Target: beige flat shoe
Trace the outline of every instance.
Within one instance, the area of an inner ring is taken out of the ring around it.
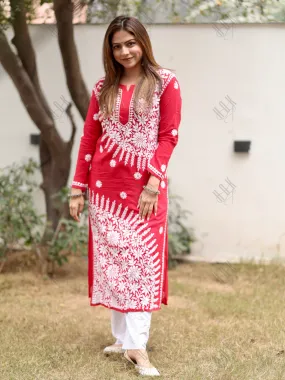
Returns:
[[[137,364],[137,362],[129,357],[127,350],[125,350],[124,355],[125,358],[131,363],[135,366],[135,368],[140,375],[145,376],[160,376],[160,374],[159,372],[154,366],[150,367],[144,367]]]
[[[104,348],[103,352],[104,354],[117,353],[121,354],[125,352],[124,348],[123,350],[122,347],[123,346],[112,345],[110,346],[108,346]]]

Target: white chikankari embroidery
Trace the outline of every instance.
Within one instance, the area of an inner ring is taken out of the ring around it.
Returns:
[[[101,188],[102,186],[102,182],[99,180],[97,180],[96,183],[96,187]]]
[[[134,173],[134,178],[137,180],[141,178],[142,176],[142,174],[138,172]]]
[[[133,143],[139,148],[145,148],[147,144],[147,137],[143,134],[145,133],[138,132],[136,133],[135,133],[132,139]]]
[[[127,198],[127,194],[125,192],[121,192],[120,195],[120,196],[122,199],[126,199]]]
[[[162,225],[159,229],[159,233],[162,234],[163,232],[163,227]]]
[[[177,129],[173,129],[172,132],[171,132],[173,136],[176,136],[178,133]]]
[[[103,152],[103,148],[100,144],[100,148],[99,149],[101,154]]]
[[[85,157],[85,161],[89,162],[90,161],[92,157],[91,154],[86,154]]]
[[[148,166],[149,169],[162,179],[163,178],[163,174],[159,172],[156,168],[149,163]]]
[[[169,83],[175,75],[170,71],[166,69],[163,69],[159,70],[160,75],[163,79],[163,83],[162,90],[160,95],[162,94]]]
[[[101,120],[102,132],[102,144],[107,151],[112,153],[112,159],[117,158],[117,162],[122,162],[126,165],[133,167],[138,171],[146,169],[149,161],[153,157],[158,145],[158,136],[160,116],[160,97],[169,83],[176,76],[167,69],[160,69],[159,73],[162,79],[162,87],[160,90],[158,83],[155,89],[152,107],[146,112],[142,112],[144,107],[142,99],[140,100],[139,109],[136,113],[134,110],[134,102],[133,93],[130,102],[128,122],[124,125],[120,122],[120,110],[122,98],[122,89],[118,88],[118,94],[113,112],[109,117],[105,117]],[[95,86],[93,90],[98,101],[99,100],[100,90],[104,81],[103,77]],[[156,173],[162,178],[162,174]]]
[[[120,238],[120,233],[116,231],[111,231],[107,233],[107,238],[110,245],[118,245]]]
[[[178,83],[179,82],[175,81],[174,86],[175,89],[178,89],[179,85],[178,87]]]
[[[164,181],[160,181],[162,182],[160,184],[162,188],[165,188],[166,185]]]
[[[97,113],[95,113],[93,117],[93,118],[96,122],[99,118],[99,114]]]
[[[164,165],[161,165],[161,171],[164,172],[165,172],[166,168],[166,165],[162,164]]]
[[[73,180],[72,185],[83,187],[86,188],[88,187],[88,184],[84,184],[80,182],[74,181]]]
[[[117,166],[116,165],[116,161],[115,160],[111,160],[110,162],[110,166],[113,167]]]
[[[149,133],[148,137],[150,141],[155,140],[156,136],[157,138],[155,130],[151,130]]]
[[[158,246],[151,229],[146,222],[139,220],[139,214],[128,210],[128,206],[123,208],[121,203],[111,200],[92,192],[89,196],[89,212],[91,224],[93,248],[93,282],[91,300],[91,305],[102,304],[122,311],[129,310],[143,310],[156,309],[159,304],[164,268],[164,260],[157,250]]]

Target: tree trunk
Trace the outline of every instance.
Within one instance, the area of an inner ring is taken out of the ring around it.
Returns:
[[[68,115],[71,121],[72,127],[72,135],[69,142],[64,142],[58,133],[55,126],[54,121],[50,116],[50,112],[46,112],[45,105],[43,105],[34,85],[22,64],[19,57],[14,54],[3,31],[0,30],[0,61],[3,67],[14,83],[30,117],[41,132],[40,156],[43,181],[42,187],[45,195],[47,210],[47,219],[54,230],[56,228],[59,218],[66,208],[63,208],[53,196],[64,186],[66,186],[70,172],[71,152],[74,140],[75,132],[75,125],[70,112],[70,105],[68,108]]]
[[[68,208],[64,207],[56,198],[53,198],[55,194],[59,192],[61,188],[66,186],[70,172],[71,158],[71,154],[70,149],[66,143],[64,149],[61,153],[61,155],[56,157],[52,156],[44,139],[40,139],[40,151],[41,169],[43,177],[43,182],[41,186],[45,196],[46,210],[52,231],[55,231],[59,220],[61,216],[68,217],[69,213]],[[49,227],[45,233],[45,240],[51,232]]]
[[[67,84],[71,97],[77,108],[83,120],[85,120],[87,113],[89,103],[90,95],[84,82],[81,72],[76,46],[74,40],[73,13],[74,3],[70,0],[54,0],[54,9],[57,22],[58,36],[58,40],[65,71]]]
[[[71,103],[66,109],[72,128],[71,138],[68,142],[64,142],[58,133],[52,113],[41,87],[38,75],[35,53],[30,37],[28,29],[26,15],[25,0],[10,0],[11,10],[11,22],[14,32],[12,42],[17,50],[17,55],[13,52],[4,32],[0,30],[0,62],[12,80],[30,117],[41,132],[40,147],[40,158],[43,181],[41,188],[44,190],[47,216],[48,221],[53,230],[55,230],[60,216],[69,216],[68,205],[63,206],[53,197],[61,188],[66,186],[70,171],[72,149],[76,132],[76,128],[71,111]],[[64,65],[69,92],[83,120],[86,116],[89,102],[89,95],[81,74],[77,51],[74,40],[73,31],[73,2],[69,0],[54,0],[54,7],[57,20],[59,44]]]

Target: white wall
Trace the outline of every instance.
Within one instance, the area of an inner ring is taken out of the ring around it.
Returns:
[[[175,69],[182,89],[183,111],[179,143],[173,155],[169,169],[173,191],[184,198],[184,206],[192,212],[189,222],[196,232],[199,242],[195,244],[193,254],[199,259],[210,261],[236,261],[249,258],[269,260],[278,255],[285,259],[285,197],[283,188],[285,181],[283,177],[285,156],[285,78],[284,74],[285,52],[283,48],[285,37],[284,25],[236,25],[228,33],[226,38],[219,36],[211,24],[205,25],[154,25],[148,26],[156,59],[163,66]],[[0,131],[0,167],[31,157],[38,159],[38,148],[29,144],[29,134],[38,132],[26,112],[12,83],[1,67],[0,80],[1,126]],[[45,93],[51,105],[56,101],[60,102],[60,96],[70,99],[65,83],[65,79],[56,38],[48,25],[34,26],[30,29],[37,55],[40,79]],[[101,60],[102,39],[107,26],[101,25],[79,25],[74,28],[83,74],[90,91],[95,81],[103,75]],[[232,122],[230,117],[227,123],[217,118],[213,110],[228,95],[236,104],[236,108]],[[228,200],[227,204],[219,203],[212,192],[224,184],[227,176],[236,187],[233,198]],[[248,139],[253,141],[249,155],[233,153],[233,139]],[[72,177],[83,123],[75,109],[78,132],[73,154]],[[67,119],[63,117],[57,128],[65,139],[69,139],[70,127]],[[44,211],[43,196],[39,193],[36,198],[38,208]]]

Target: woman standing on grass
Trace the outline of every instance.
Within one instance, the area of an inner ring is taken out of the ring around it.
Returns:
[[[181,100],[179,84],[174,74],[158,65],[154,58],[151,43],[146,29],[136,18],[120,16],[112,21],[105,34],[103,49],[103,59],[105,74],[94,86],[80,144],[76,169],[70,197],[70,212],[73,218],[78,221],[84,205],[84,192],[88,187],[89,213],[89,265],[88,269],[90,306],[101,305],[111,309],[111,329],[116,341],[113,345],[105,348],[104,353],[113,352],[124,353],[125,357],[137,366],[136,368],[141,375],[159,376],[159,372],[149,361],[146,349],[149,333],[152,311],[161,310],[161,304],[167,305],[168,295],[168,246],[167,225],[168,203],[168,184],[166,171],[170,157],[178,140],[178,131],[181,115]]]

